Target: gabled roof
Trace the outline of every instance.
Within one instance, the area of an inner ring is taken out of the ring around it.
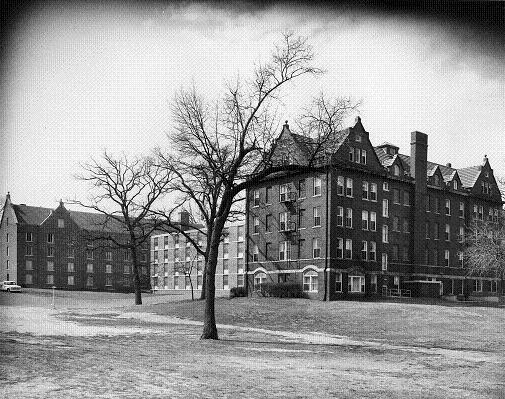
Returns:
[[[473,187],[478,179],[479,176],[481,171],[481,167],[482,166],[479,165],[475,166],[465,168],[459,169],[458,168],[458,173],[460,177],[462,185],[466,187]]]
[[[99,231],[121,233],[126,233],[124,225],[116,220],[109,217],[103,214],[87,212],[69,211],[71,219],[77,224],[79,228],[89,231]]]
[[[49,216],[50,216],[53,210],[49,208],[37,207],[23,205],[18,205],[12,204],[15,213],[19,223],[34,225],[39,225]]]

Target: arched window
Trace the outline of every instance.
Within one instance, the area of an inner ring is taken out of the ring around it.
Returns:
[[[394,165],[393,168],[393,172],[394,176],[400,176],[400,167],[398,165]]]
[[[318,273],[312,270],[310,270],[303,274],[303,290],[309,292],[317,292],[318,290]]]
[[[440,176],[436,175],[434,177],[434,185],[438,186],[439,184],[439,177]]]
[[[254,283],[255,289],[259,289],[261,284],[265,283],[266,281],[266,273],[262,272],[259,272],[255,274],[254,279]]]

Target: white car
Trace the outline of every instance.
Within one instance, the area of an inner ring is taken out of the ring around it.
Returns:
[[[13,292],[21,292],[21,287],[18,285],[13,281],[3,281],[1,284],[0,288],[2,291]]]

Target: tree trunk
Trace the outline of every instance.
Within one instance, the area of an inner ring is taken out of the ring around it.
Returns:
[[[139,271],[139,267],[137,263],[137,255],[136,251],[133,247],[131,250],[133,264],[134,280],[133,278],[134,285],[135,301],[135,305],[141,305],[142,303],[141,292],[140,280]]]
[[[215,320],[215,273],[211,273],[207,275],[206,284],[206,289],[207,293],[205,301],[204,314],[204,322],[203,331],[200,339],[211,339],[218,340],[217,326]]]
[[[190,285],[191,289],[191,293],[192,301],[194,301],[194,289],[191,277],[191,274],[189,274]]]
[[[206,298],[206,283],[207,279],[206,275],[207,267],[205,264],[204,268],[202,282],[202,287],[200,296],[200,300],[205,300]]]

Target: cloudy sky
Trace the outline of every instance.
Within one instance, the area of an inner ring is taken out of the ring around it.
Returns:
[[[505,175],[505,56],[503,32],[480,14],[466,11],[459,16],[416,10],[376,9],[359,7],[297,6],[281,3],[256,8],[242,4],[227,7],[200,3],[139,5],[118,2],[73,6],[57,3],[27,7],[12,16],[1,50],[0,103],[0,195],[10,190],[13,202],[55,208],[60,198],[86,198],[86,186],[74,179],[80,163],[97,156],[105,149],[114,152],[147,153],[155,146],[163,146],[171,127],[169,107],[176,90],[193,85],[210,99],[218,98],[227,80],[248,77],[254,63],[266,59],[283,32],[290,30],[299,35],[307,36],[317,56],[315,63],[326,70],[326,74],[319,79],[303,78],[283,91],[283,104],[278,111],[280,127],[284,120],[294,120],[311,97],[321,91],[331,96],[348,96],[363,101],[359,113],[374,145],[387,141],[395,143],[403,153],[409,154],[410,131],[418,130],[429,134],[429,157],[430,161],[461,167],[479,164],[486,153],[497,175]]]

